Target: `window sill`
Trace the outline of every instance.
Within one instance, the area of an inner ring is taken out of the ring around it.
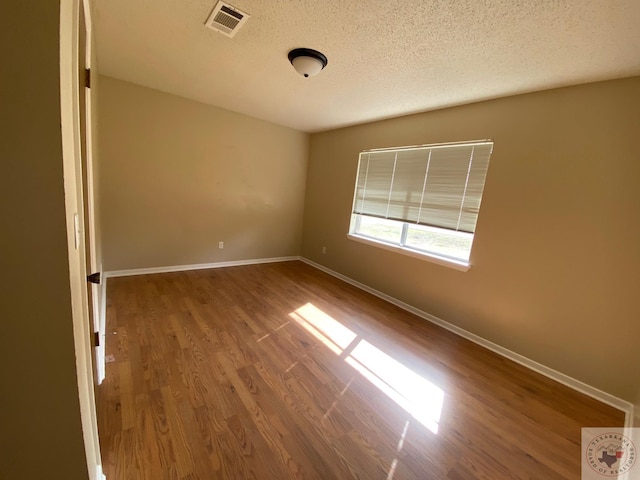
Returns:
[[[458,261],[428,253],[420,252],[407,248],[381,242],[368,238],[353,234],[347,234],[347,237],[351,240],[359,242],[368,245],[380,248],[415,258],[433,263],[460,271],[466,272],[472,267],[468,262]]]

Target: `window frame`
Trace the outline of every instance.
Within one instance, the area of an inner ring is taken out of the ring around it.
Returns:
[[[472,236],[467,259],[451,256],[435,251],[416,248],[406,244],[409,227],[414,224],[412,220],[382,217],[361,212],[356,212],[356,205],[359,200],[363,202],[366,197],[358,198],[359,178],[364,154],[384,152],[392,152],[397,156],[398,152],[414,149],[429,149],[447,147],[462,147],[491,144],[480,195],[481,200],[486,182],[486,176],[488,169],[488,164],[493,151],[494,141],[489,139],[483,140],[444,143],[366,150],[360,152],[358,162],[358,168],[354,185],[354,191],[350,222],[347,237],[352,240],[368,245],[387,250],[434,263],[461,271],[468,271],[471,266],[471,255],[475,238],[475,228],[470,232],[463,232]],[[400,239],[396,242],[358,232],[363,217],[374,218],[382,218],[396,222],[401,226]],[[455,234],[460,231],[445,227],[437,227],[415,222],[415,224],[430,228],[451,232]],[[429,166],[425,174],[425,186],[429,173]],[[461,199],[463,203],[466,193],[466,187]],[[393,186],[393,175],[396,173],[392,173],[391,183]],[[471,159],[469,165],[471,170]],[[479,209],[476,218],[479,214]]]

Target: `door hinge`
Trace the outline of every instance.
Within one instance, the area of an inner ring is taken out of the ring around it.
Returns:
[[[86,88],[91,88],[91,72],[89,68],[85,68],[85,84]]]
[[[101,276],[100,272],[96,272],[87,276],[87,281],[94,284],[100,284],[101,282]]]
[[[93,340],[94,342],[94,347],[96,347],[100,346],[100,337],[99,332],[94,332]]]

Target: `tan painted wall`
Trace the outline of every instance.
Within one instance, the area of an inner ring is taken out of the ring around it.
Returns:
[[[640,308],[638,280],[640,269],[640,158],[637,142],[640,131],[640,77],[517,96],[311,135],[302,253],[308,258],[552,368],[632,402],[640,385]],[[490,138],[495,142],[471,259],[472,269],[464,273],[346,239],[359,151],[363,149]],[[321,255],[321,246],[327,246],[327,255]]]
[[[99,148],[103,254],[105,270],[112,270],[179,265],[299,255],[309,135],[225,110],[110,78],[101,76],[99,103]],[[218,250],[218,241],[225,241],[224,250]]]
[[[20,0],[4,1],[0,23],[0,55],[3,63],[0,87],[2,94],[2,113],[0,117],[0,158],[2,162],[0,216],[2,231],[0,238],[1,265],[0,272],[0,479],[29,480],[40,478],[68,480],[88,478],[81,425],[72,322],[68,255],[67,251],[61,134],[59,43],[60,6],[58,2],[40,2],[37,7]]]

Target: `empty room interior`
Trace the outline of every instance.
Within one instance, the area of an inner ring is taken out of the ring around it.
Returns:
[[[640,424],[640,149],[640,3],[633,0],[489,2],[286,0],[191,0],[63,0],[40,6],[9,0],[3,20],[3,173],[2,368],[0,479],[130,480],[195,479],[525,479],[640,478],[634,442],[589,450],[602,428],[623,432],[637,443]]]

